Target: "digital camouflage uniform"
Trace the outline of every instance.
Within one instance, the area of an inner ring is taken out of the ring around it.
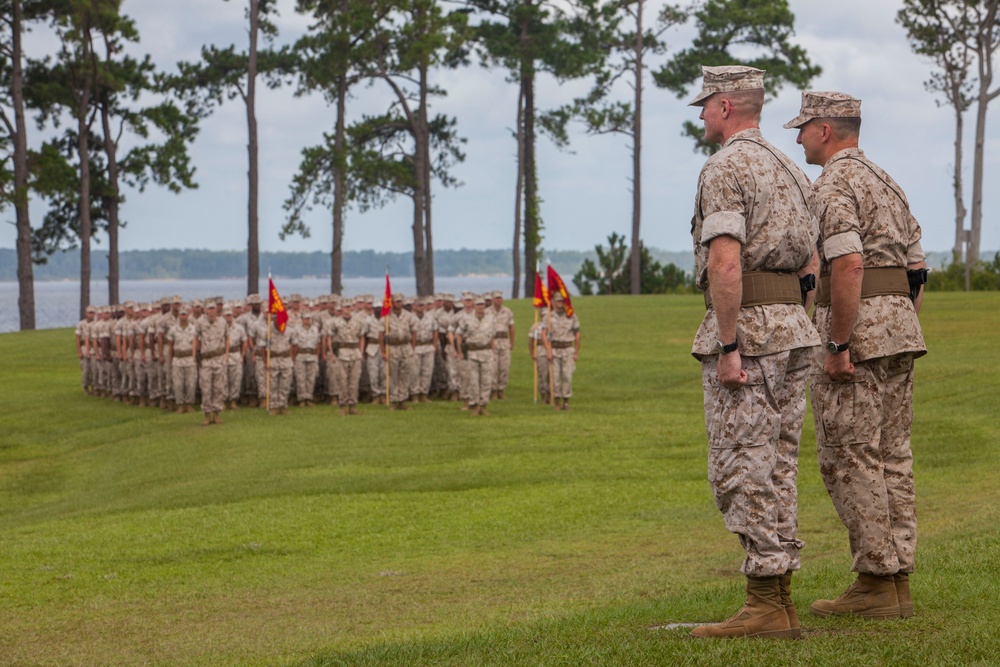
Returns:
[[[856,369],[852,381],[835,383],[822,371],[826,350],[817,353],[811,387],[820,469],[830,497],[849,533],[853,571],[878,575],[913,572],[917,534],[910,430],[912,419],[913,359],[927,353],[914,305],[907,295],[880,295],[861,299],[848,351]],[[860,149],[850,148],[832,155],[813,187],[812,207],[819,220],[821,275],[830,274],[830,260],[848,254],[861,253],[865,270],[878,267],[904,267],[925,259],[920,243],[921,231],[899,186],[883,170],[868,160]],[[813,318],[823,340],[829,340],[831,307],[818,304]]]
[[[467,367],[468,381],[469,405],[485,408],[489,403],[494,382],[495,360],[493,349],[493,342],[495,334],[495,323],[488,310],[481,318],[476,313],[466,314],[459,318],[455,332],[456,337],[460,337]]]
[[[714,309],[709,307],[694,340],[692,354],[702,362],[705,417],[709,441],[709,481],[728,530],[738,535],[747,555],[740,569],[747,576],[774,577],[798,569],[801,543],[797,535],[797,456],[805,408],[805,387],[813,348],[821,341],[801,305],[783,303],[740,308],[737,323],[737,341],[748,383],[733,390],[720,385],[716,374],[719,335]],[[791,160],[764,141],[759,129],[746,129],[731,136],[720,151],[708,159],[700,173],[692,231],[698,286],[707,291],[709,242],[723,234],[740,241],[742,271],[771,271],[797,273],[811,262],[818,232],[807,206],[809,180]]]
[[[434,337],[438,326],[436,318],[427,306],[429,311],[413,315],[416,337],[416,345],[414,349],[410,393],[416,396],[426,397],[429,393],[431,388],[431,382],[434,370],[435,354]]]
[[[365,349],[366,367],[370,393],[374,402],[380,402],[385,397],[385,362],[381,355],[379,340],[384,326],[383,320],[371,314],[364,314],[365,326],[366,345]],[[362,314],[358,313],[355,317]]]
[[[198,327],[200,360],[199,381],[201,393],[201,409],[207,415],[216,414],[224,409],[227,392],[228,342],[228,326],[223,317],[217,316],[213,323],[206,316]]]
[[[572,395],[572,381],[575,370],[575,339],[580,330],[579,320],[575,315],[560,314],[553,311],[549,320],[547,317],[546,326],[542,332],[549,342],[552,349],[552,360],[545,359],[551,364],[552,397],[560,399],[570,399]]]
[[[365,339],[366,325],[363,312],[353,313],[350,308],[345,308],[343,318],[338,318],[330,332],[331,348],[336,350],[337,368],[339,375],[339,404],[343,407],[355,406],[358,402],[361,371],[364,360],[361,348]]]
[[[547,396],[549,392],[549,369],[548,358],[542,340],[542,333],[545,327],[545,315],[541,315],[538,322],[532,324],[528,334],[529,342],[529,350],[533,352],[535,357],[534,361],[537,368],[537,378],[538,390],[543,402],[548,400]]]
[[[171,309],[161,315],[157,324],[158,347],[160,351],[160,391],[165,400],[164,407],[168,407],[165,401],[175,401],[175,394],[173,384],[172,361],[170,355],[167,337],[169,330],[178,323],[178,318],[174,308],[179,304],[179,300],[173,300]]]
[[[230,349],[226,366],[226,386],[225,401],[232,406],[240,399],[243,385],[244,365],[247,343],[247,337],[246,330],[241,321],[234,319],[229,325],[228,332]]]
[[[92,306],[88,306],[86,310],[87,317],[79,321],[74,331],[76,348],[80,366],[81,378],[81,386],[87,393],[91,392],[93,385],[91,374],[91,368],[89,348],[89,339],[95,310]]]
[[[272,323],[270,335],[270,394],[269,405],[271,410],[286,411],[291,391],[293,368],[291,356],[291,340],[290,325],[281,333],[276,324]],[[266,339],[267,333],[267,319],[262,317],[262,323],[258,325],[258,330]]]
[[[415,316],[407,310],[401,310],[398,314],[392,310],[387,316],[387,334],[384,334],[387,357],[386,363],[389,367],[389,391],[391,403],[399,405],[409,399],[413,352],[413,338],[416,327],[414,322]]]
[[[507,388],[511,363],[511,330],[514,326],[514,317],[512,311],[502,304],[498,309],[495,305],[488,308],[489,313],[493,316],[495,329],[494,350],[496,365],[493,388],[499,392],[503,392]]]
[[[313,402],[314,394],[317,376],[319,371],[318,362],[321,349],[322,334],[319,325],[312,322],[311,312],[307,317],[302,319],[297,327],[292,331],[290,340],[296,351],[294,363],[297,400],[301,402]],[[310,323],[306,328],[306,321]]]
[[[195,392],[198,376],[198,371],[194,354],[194,347],[197,336],[196,326],[190,322],[184,327],[179,322],[171,327],[166,334],[166,340],[171,346],[171,352],[169,356],[171,361],[171,384],[174,394],[174,399],[179,409],[183,406],[193,406],[195,399]]]
[[[325,349],[324,362],[326,378],[325,394],[330,404],[336,404],[341,402],[340,398],[343,392],[342,382],[343,374],[338,354],[337,356],[333,337],[338,327],[344,318],[328,311],[322,314],[321,320]],[[358,314],[351,317],[358,320],[358,326],[363,327],[365,320],[363,314]]]
[[[453,308],[449,311],[442,308],[436,315],[438,326],[438,336],[441,358],[445,366],[445,371],[447,379],[447,391],[450,397],[457,398],[459,389],[457,354],[453,342],[453,326],[458,316],[458,312]]]

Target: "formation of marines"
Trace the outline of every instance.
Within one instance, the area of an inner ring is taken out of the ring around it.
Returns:
[[[127,302],[119,306],[90,306],[74,331],[82,384],[86,393],[133,405],[156,407],[180,413],[194,412],[199,404],[206,425],[222,423],[221,412],[245,407],[265,407],[271,415],[287,414],[290,403],[307,408],[319,404],[338,406],[342,415],[357,415],[359,403],[387,404],[393,410],[406,411],[411,405],[435,399],[462,403],[462,409],[487,416],[489,401],[505,399],[516,332],[513,313],[504,304],[501,290],[486,294],[462,293],[460,300],[446,293],[421,298],[392,294],[392,309],[383,319],[380,302],[371,295],[344,298],[333,294],[307,299],[295,293],[287,299],[288,322],[282,331],[268,314],[264,301],[257,293],[235,302],[216,297],[185,302],[179,295],[148,303]],[[561,296],[555,296],[553,315],[532,328],[530,347],[532,358],[537,360],[542,401],[567,410],[572,390],[573,365],[579,351],[579,323],[575,316],[566,316]],[[549,390],[549,367],[559,369]]]

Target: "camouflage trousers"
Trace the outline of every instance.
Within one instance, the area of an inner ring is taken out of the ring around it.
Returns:
[[[343,376],[340,359],[336,356],[330,355],[324,360],[327,382],[326,381],[325,392],[327,397],[339,400],[343,390],[342,383]]]
[[[455,362],[459,396],[462,401],[467,402],[472,402],[473,397],[471,391],[471,370],[469,361],[460,357],[456,357]]]
[[[150,399],[158,400],[163,396],[162,389],[160,385],[160,375],[159,371],[161,365],[158,359],[154,359],[150,357],[146,363],[145,371],[147,376],[146,383],[148,390],[148,395]]]
[[[541,353],[536,355],[537,377],[538,389],[540,394],[545,395],[549,390],[549,362],[544,349],[540,345],[539,349]]]
[[[433,346],[422,346],[418,346],[412,358],[413,367],[411,377],[411,394],[421,394],[425,395],[429,394],[431,386],[431,382],[434,370],[435,356]]]
[[[91,359],[87,356],[81,356],[79,360],[81,375],[81,385],[84,389],[88,389],[94,385],[91,376]]]
[[[244,362],[240,360],[239,353],[231,355],[229,360],[226,365],[226,384],[225,401],[234,402],[240,399],[242,389],[244,372]]]
[[[511,361],[511,351],[509,339],[503,338],[497,338],[494,342],[495,369],[494,376],[493,388],[499,390],[505,390],[508,384]]]
[[[884,575],[913,571],[917,535],[916,528],[915,495],[910,440],[912,418],[913,354],[907,353],[855,363],[854,378],[848,382],[832,382],[821,370],[812,376],[811,395],[815,420],[820,471],[831,499],[848,532],[853,561],[851,570],[862,573]]]
[[[366,365],[368,373],[369,385],[370,392],[374,397],[385,396],[385,362],[379,352],[372,355],[366,354]]]
[[[494,383],[495,357],[491,349],[477,351],[470,351],[466,362],[468,370],[469,386],[469,397],[468,401],[470,405],[488,406]]]
[[[798,539],[797,492],[798,452],[805,411],[805,388],[813,352],[811,348],[800,348],[771,355],[742,358],[742,366],[748,377],[745,386],[730,390],[717,382],[718,355],[707,356],[701,361],[706,425],[709,442],[708,477],[717,506],[722,513],[726,528],[737,535],[746,553],[740,572],[754,576],[773,576],[800,569],[799,551],[805,544]]]
[[[179,365],[174,363],[171,368],[172,385],[174,398],[177,405],[193,405],[195,401],[196,388],[198,380],[198,368],[194,364],[186,365]]]
[[[447,378],[447,388],[449,392],[459,392],[460,387],[459,370],[459,365],[461,361],[456,352],[454,347],[450,344],[446,346],[445,359]]]
[[[339,359],[338,364],[340,393],[339,394],[339,405],[344,406],[355,406],[358,402],[361,371],[364,360],[359,356],[355,357],[346,357]]]
[[[572,398],[572,379],[575,371],[574,348],[553,349],[553,359],[547,360],[551,366],[552,384],[553,396],[559,398]]]
[[[388,349],[389,381],[390,402],[397,403],[406,401],[410,394],[410,386],[413,363],[413,356],[412,347],[408,345],[389,345]]]
[[[296,396],[299,401],[313,401],[316,382],[318,371],[318,361],[315,354],[298,354],[294,362],[294,377],[296,385]]]
[[[269,408],[274,409],[287,408],[292,385],[293,365],[289,357],[276,358],[272,356],[270,371],[270,385]]]
[[[143,357],[137,354],[133,360],[133,378],[129,393],[133,397],[148,397],[148,388],[147,381],[148,375],[146,370],[147,362]]]
[[[199,381],[201,393],[201,408],[203,412],[208,413],[219,412],[223,410],[227,391],[227,364],[222,355],[211,359],[203,360],[199,373]]]

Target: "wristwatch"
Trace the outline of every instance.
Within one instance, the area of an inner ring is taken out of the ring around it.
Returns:
[[[716,348],[719,354],[726,354],[731,353],[737,350],[738,346],[738,341],[734,340],[733,342],[728,344],[724,344],[721,340],[717,340]]]
[[[849,342],[839,344],[831,340],[827,343],[826,347],[831,354],[838,354],[848,350],[849,346]]]

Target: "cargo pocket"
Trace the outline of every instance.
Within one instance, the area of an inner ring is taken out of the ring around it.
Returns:
[[[818,416],[817,428],[822,429],[824,446],[839,446],[865,443],[870,440],[879,420],[878,393],[870,369],[856,365],[854,379],[846,382],[833,382],[824,374],[813,375],[812,389],[814,414]]]
[[[777,440],[780,429],[780,414],[769,399],[769,393],[759,362],[752,358],[743,358],[743,368],[748,377],[746,385],[736,389],[729,389],[718,383],[717,375],[713,372],[712,387],[715,403],[714,418],[708,429],[710,447],[720,449],[761,446]]]

